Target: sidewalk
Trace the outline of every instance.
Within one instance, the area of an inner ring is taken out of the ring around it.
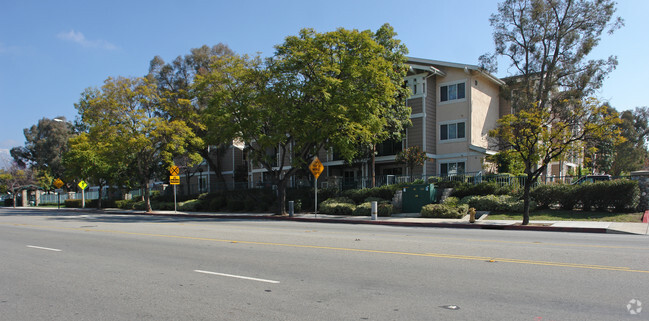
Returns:
[[[593,233],[614,233],[644,235],[649,235],[649,223],[606,222],[584,221],[530,221],[530,225],[522,226],[520,220],[484,220],[485,214],[473,223],[469,223],[468,216],[462,219],[420,218],[418,213],[402,213],[389,217],[377,217],[377,220],[371,220],[371,216],[339,216],[319,214],[296,214],[292,217],[286,216],[279,216],[268,213],[187,212],[159,211],[148,213],[142,211],[115,209],[117,208],[98,210],[94,209],[42,208],[27,207],[23,209],[40,210],[48,210],[66,212],[81,212],[99,214],[144,215],[163,217],[175,217],[224,219],[237,220],[273,220],[351,224],[364,224],[402,226],[423,227],[480,229],[515,230]]]
[[[503,220],[484,220],[486,214],[474,223],[469,223],[468,216],[462,219],[419,218],[417,213],[406,213],[396,214],[391,217],[377,217],[377,220],[371,220],[371,216],[341,216],[318,214],[296,214],[292,217],[274,215],[270,213],[222,213],[190,212],[156,211],[152,213],[147,213],[140,211],[130,211],[118,209],[107,209],[102,211],[92,210],[88,211],[110,214],[119,214],[165,216],[201,218],[230,219],[257,219],[332,223],[361,224],[428,227],[451,228],[490,229],[568,232],[601,233],[615,233],[645,235],[649,235],[649,223],[604,222],[584,221],[532,221],[526,226],[520,225],[521,221]]]

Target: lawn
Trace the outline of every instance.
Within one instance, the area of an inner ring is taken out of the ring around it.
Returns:
[[[605,212],[591,211],[585,212],[581,211],[553,210],[538,210],[530,213],[530,221],[592,221],[615,222],[642,222],[642,212],[634,213],[625,213]],[[522,220],[522,214],[514,213],[492,213],[487,216],[487,220]]]

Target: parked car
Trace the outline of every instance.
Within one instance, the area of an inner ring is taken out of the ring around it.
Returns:
[[[612,179],[610,175],[604,174],[602,175],[590,175],[584,176],[580,178],[576,181],[571,184],[576,185],[578,185],[584,183],[592,183],[598,181],[609,181]]]

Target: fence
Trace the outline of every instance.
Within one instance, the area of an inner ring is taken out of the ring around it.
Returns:
[[[510,186],[523,187],[527,176],[514,176],[506,174],[495,174],[485,175],[481,172],[470,172],[443,176],[421,175],[404,176],[396,175],[376,175],[374,186],[379,187],[387,185],[418,182],[427,183],[455,182],[477,184],[483,182],[494,182],[502,186]],[[260,182],[250,187],[247,182],[242,183],[218,184],[212,184],[208,190],[207,185],[200,189],[198,184],[184,185],[179,185],[176,191],[178,196],[189,197],[194,197],[202,193],[215,192],[221,190],[241,190],[253,188],[275,188],[270,182]],[[368,188],[372,186],[372,177],[357,177],[353,178],[337,176],[331,176],[318,179],[319,188],[336,188],[340,190]],[[576,182],[581,176],[548,176],[539,178],[533,183],[532,187],[542,184],[551,184],[556,183],[571,184]],[[314,181],[312,175],[302,177],[296,177],[289,181],[288,188],[309,188],[314,186]],[[40,204],[57,204],[59,199],[57,194],[40,194]],[[82,199],[82,193],[60,193],[60,204],[69,199]],[[165,188],[159,183],[150,189],[169,195],[173,195],[173,189],[170,185]],[[127,193],[127,198],[137,198],[142,196],[143,189],[135,189]],[[85,195],[86,200],[92,200],[100,198],[98,191],[87,191]],[[630,176],[617,176],[610,179],[630,178]],[[103,198],[107,199],[107,190],[103,191]]]

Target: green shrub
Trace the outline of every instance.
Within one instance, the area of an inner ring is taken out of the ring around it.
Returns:
[[[541,208],[546,209],[553,205],[557,205],[562,202],[560,202],[562,193],[568,192],[564,185],[552,184],[544,184],[530,190],[530,194],[531,198],[536,202],[538,207]]]
[[[481,182],[483,183],[475,184],[466,183],[456,186],[451,195],[455,197],[462,198],[468,196],[479,195],[477,196],[496,195],[505,195],[516,192],[515,188],[508,186],[501,186],[497,183],[493,182]]]
[[[341,196],[347,197],[353,200],[355,204],[363,203],[366,199],[371,197],[376,198],[383,200],[391,201],[399,187],[395,185],[387,185],[379,187],[360,189],[347,190],[342,192]]]
[[[344,197],[339,197],[337,198],[331,198],[322,202],[318,207],[318,211],[324,214],[335,215],[352,215],[356,207],[351,199]]]
[[[377,207],[377,215],[381,217],[388,217],[392,215],[393,211],[393,205],[388,202],[378,202]],[[351,215],[358,216],[371,216],[371,202],[366,202],[356,206],[356,207]]]
[[[446,199],[442,201],[442,204],[454,207],[456,207],[459,205],[460,199],[456,197],[447,197]]]
[[[434,218],[455,218],[455,219],[464,217],[468,213],[469,206],[465,204],[457,206],[457,207],[444,204],[428,204],[423,207],[420,213],[421,217]]]
[[[199,207],[199,206],[202,202],[201,200],[195,199],[196,200],[191,200],[179,203],[178,206],[178,210],[183,211],[197,211]]]
[[[523,212],[524,202],[520,200],[515,197],[507,195],[488,195],[486,196],[467,196],[460,201],[461,204],[466,204],[469,206],[481,211],[517,212]],[[535,202],[531,202],[530,207],[530,211],[536,207]]]
[[[138,201],[131,199],[129,200],[116,200],[115,203],[116,206],[121,209],[131,210],[134,209],[135,203]]]
[[[81,208],[82,206],[82,200],[78,199],[68,199],[64,201],[64,204],[66,208]]]

